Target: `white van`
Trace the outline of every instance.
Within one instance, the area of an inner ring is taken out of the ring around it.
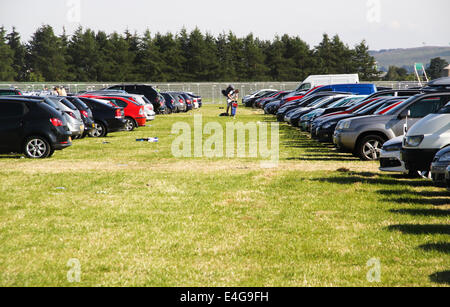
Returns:
[[[450,93],[440,93],[436,95],[435,99],[440,99],[440,101],[445,107],[430,114],[413,125],[408,131],[403,141],[402,159],[405,163],[408,170],[429,171],[432,162],[437,152],[443,148],[450,145],[450,103]]]
[[[297,91],[306,91],[317,86],[322,86],[336,84],[355,84],[359,83],[359,74],[339,74],[337,75],[311,75],[300,84],[296,90]]]

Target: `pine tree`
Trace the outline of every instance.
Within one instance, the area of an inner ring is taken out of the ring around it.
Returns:
[[[88,29],[84,31],[80,26],[71,38],[68,44],[69,66],[70,66],[69,70],[74,80],[80,81],[82,82],[97,81],[97,68],[99,57],[99,52],[96,39],[95,34],[92,30]]]
[[[369,48],[367,45],[365,39],[361,43],[355,46],[354,53],[352,60],[357,73],[358,72],[360,79],[365,81],[377,79],[379,75],[376,65],[375,58],[369,54]]]
[[[14,58],[12,68],[16,74],[15,81],[26,81],[27,79],[26,53],[26,49],[24,45],[23,45],[21,41],[20,35],[13,26],[12,32],[7,35],[7,43],[12,51],[14,52]]]
[[[14,64],[14,52],[11,48],[7,43],[6,35],[6,31],[4,27],[0,27],[0,81],[13,81],[17,74],[13,66]]]
[[[61,39],[55,35],[52,27],[48,25],[43,25],[33,35],[31,40],[29,43],[28,48],[30,55],[30,60],[31,70],[37,76],[42,75],[45,81],[62,81],[67,80],[67,66]]]

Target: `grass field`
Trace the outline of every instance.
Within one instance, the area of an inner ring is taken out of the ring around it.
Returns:
[[[12,156],[1,156],[0,161],[1,184],[0,189],[0,286],[436,286],[450,285],[450,252],[449,194],[443,189],[433,187],[430,182],[386,175],[378,172],[376,163],[362,162],[311,140],[299,131],[284,125],[280,126],[280,164],[276,169],[262,169],[258,159],[242,158],[173,158],[171,152],[171,145],[176,136],[171,133],[172,124],[179,121],[192,122],[194,113],[203,113],[203,122],[216,121],[223,124],[232,119],[219,117],[219,106],[206,106],[202,110],[184,114],[158,117],[156,121],[132,133],[118,133],[104,139],[76,140],[74,146],[45,161],[32,161]],[[238,122],[274,121],[272,117],[264,116],[261,112],[240,108]],[[78,259],[81,266],[81,282],[72,284],[68,280],[68,261],[73,258]],[[366,263],[374,258],[380,261],[381,283],[369,283],[367,275],[373,267]],[[134,140],[141,137],[159,137],[159,143],[141,143]]]

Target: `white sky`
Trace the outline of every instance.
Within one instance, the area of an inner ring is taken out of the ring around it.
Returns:
[[[298,35],[313,47],[319,42],[325,32],[331,35],[338,34],[342,40],[352,46],[365,38],[371,49],[405,48],[424,46],[450,46],[450,0],[444,0],[313,0],[258,0],[230,0],[224,1],[202,0],[162,0],[156,1],[128,0],[0,0],[0,25],[4,25],[9,31],[14,24],[26,41],[41,24],[51,24],[57,33],[61,33],[64,25],[70,35],[79,24],[97,30],[103,30],[109,33],[115,31],[122,32],[127,29],[141,33],[147,28],[154,32],[178,32],[184,25],[189,31],[197,26],[203,31],[207,31],[215,35],[231,30],[239,36],[243,36],[251,32],[262,39],[271,39],[277,34]]]

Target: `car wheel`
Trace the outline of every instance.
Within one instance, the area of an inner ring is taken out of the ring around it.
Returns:
[[[95,122],[94,125],[94,129],[89,132],[89,137],[93,137],[97,138],[102,137],[106,137],[107,133],[107,129],[106,129],[105,125],[99,122]]]
[[[379,160],[382,146],[385,142],[385,141],[382,137],[375,135],[371,135],[364,137],[359,143],[357,147],[357,154],[362,160],[367,161],[372,161]]]
[[[46,139],[39,136],[34,136],[27,138],[24,145],[23,151],[26,156],[27,157],[31,159],[42,159],[47,158],[52,156],[54,152],[54,150]]]
[[[126,119],[125,117],[125,130],[130,132],[134,130],[135,130],[136,126],[136,125],[135,121],[131,118],[127,117]]]

